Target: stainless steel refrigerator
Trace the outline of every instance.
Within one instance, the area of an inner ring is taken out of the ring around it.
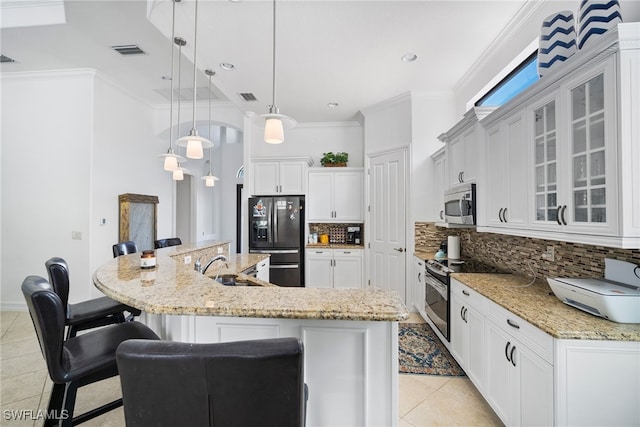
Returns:
[[[257,196],[249,198],[249,253],[270,253],[270,282],[280,286],[299,287],[304,286],[304,196]]]

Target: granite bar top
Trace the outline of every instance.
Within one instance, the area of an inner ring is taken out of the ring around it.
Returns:
[[[590,314],[564,304],[554,295],[546,281],[538,280],[528,287],[531,279],[521,276],[509,274],[453,273],[453,277],[477,292],[554,337],[560,339],[604,340],[619,341],[640,341],[640,324],[625,324],[613,322]]]
[[[229,242],[207,242],[200,244],[171,247],[156,250],[156,267],[152,269],[140,269],[140,253],[117,257],[100,266],[94,274],[93,280],[96,287],[109,297],[149,313],[159,314],[278,318],[382,321],[403,321],[410,315],[396,292],[384,290],[287,288],[281,287],[254,279],[250,279],[255,286],[225,286],[213,280],[210,275],[215,276],[222,262],[217,260],[204,275],[194,271],[193,264],[198,256],[202,256],[203,265],[209,257],[218,253],[217,248]],[[233,274],[247,269],[268,257],[264,254],[235,254],[229,256],[228,267],[222,266],[219,274]],[[192,256],[190,265],[184,263],[184,256]]]

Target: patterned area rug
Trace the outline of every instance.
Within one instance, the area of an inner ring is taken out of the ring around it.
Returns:
[[[399,373],[406,373],[449,376],[465,376],[464,372],[457,363],[446,348],[440,341],[428,324],[424,323],[400,323],[399,328]]]

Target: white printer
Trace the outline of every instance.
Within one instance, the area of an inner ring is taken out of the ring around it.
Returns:
[[[632,263],[610,259],[605,259],[605,277],[601,279],[557,278],[547,278],[549,285],[556,296],[564,303],[592,314],[619,323],[640,323],[640,267]]]

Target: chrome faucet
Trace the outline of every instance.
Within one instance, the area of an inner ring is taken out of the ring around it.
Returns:
[[[216,275],[215,279],[217,279],[222,268],[225,265],[228,269],[227,257],[223,255],[216,255],[208,261],[204,267],[201,267],[200,259],[197,260],[195,266],[196,271],[201,272],[199,273],[205,274],[207,270],[214,262],[220,260],[225,262],[220,266]]]

